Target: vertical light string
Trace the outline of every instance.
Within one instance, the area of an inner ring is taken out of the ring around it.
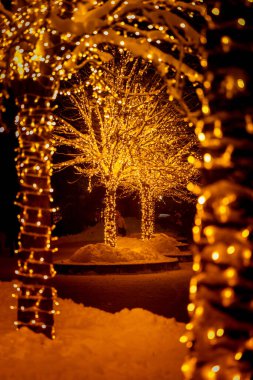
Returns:
[[[152,236],[154,232],[154,211],[155,203],[152,191],[149,185],[143,184],[141,187],[140,197],[141,203],[141,234],[142,240],[149,240]]]
[[[104,218],[104,240],[105,244],[110,245],[108,246],[115,247],[116,245],[116,220],[115,216],[116,212],[116,190],[112,189],[106,189],[105,199]]]
[[[15,324],[17,328],[26,326],[37,332],[42,332],[50,338],[54,338],[54,307],[56,290],[47,283],[55,274],[52,262],[52,254],[53,250],[51,246],[52,236],[52,226],[51,207],[52,197],[51,178],[52,171],[51,162],[53,151],[50,141],[50,136],[52,129],[52,100],[55,89],[55,85],[47,75],[41,75],[36,82],[27,80],[17,85],[19,95],[17,102],[20,110],[17,119],[19,139],[19,146],[17,160],[17,170],[19,178],[20,190],[17,196],[17,204],[20,208],[19,219],[20,223],[19,244],[17,251],[18,257],[18,268],[15,272],[22,284],[16,285],[18,304],[17,320]]]
[[[209,18],[202,66],[207,67],[204,84],[206,94],[202,100],[203,119],[198,122],[196,129],[203,151],[202,174],[203,178],[201,192],[198,199],[197,212],[193,229],[195,245],[193,269],[195,273],[190,286],[190,302],[188,309],[192,320],[187,326],[187,333],[181,339],[189,349],[189,355],[182,368],[186,379],[249,380],[253,378],[253,263],[252,255],[253,243],[253,153],[253,76],[252,71],[253,45],[253,12],[252,1],[246,0],[231,1],[227,0],[217,1],[207,0]]]

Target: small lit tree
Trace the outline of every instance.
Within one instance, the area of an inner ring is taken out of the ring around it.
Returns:
[[[158,198],[162,196],[168,196],[180,201],[184,200],[190,202],[194,201],[195,197],[187,190],[187,185],[196,182],[199,175],[198,171],[188,160],[189,156],[197,155],[197,140],[192,130],[189,126],[175,110],[172,105],[163,106],[158,119],[153,127],[153,133],[156,129],[156,133],[150,134],[149,142],[140,146],[134,159],[134,164],[136,168],[135,172],[134,181],[129,185],[137,189],[140,197],[142,220],[141,227],[142,235],[142,239],[150,239],[154,233],[155,209],[155,204]]]

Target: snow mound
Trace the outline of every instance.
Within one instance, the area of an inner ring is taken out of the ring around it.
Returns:
[[[53,380],[57,379],[66,380],[128,380],[176,380],[183,380],[180,370],[186,352],[184,346],[179,343],[179,338],[184,331],[184,324],[154,314],[143,309],[123,310],[115,314],[108,313],[97,309],[76,304],[71,300],[60,300],[60,315],[56,317],[56,341],[51,341],[41,334],[36,334],[26,328],[16,331],[12,328],[15,314],[9,307],[11,303],[11,293],[12,283],[0,283],[0,320],[0,349],[1,355],[0,378],[4,380],[28,380],[32,379],[43,380]]]
[[[73,262],[90,263],[128,263],[151,262],[162,262],[170,260],[163,255],[170,254],[180,254],[179,250],[176,246],[177,240],[164,234],[155,234],[149,241],[143,241],[135,237],[118,237],[117,242],[117,247],[113,248],[108,246],[103,243],[89,244],[80,248],[68,259]]]

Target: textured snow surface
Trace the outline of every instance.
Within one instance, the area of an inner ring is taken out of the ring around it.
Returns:
[[[168,254],[180,254],[179,249],[175,246],[177,242],[175,239],[164,234],[155,234],[149,241],[143,241],[139,238],[133,237],[117,237],[117,247],[113,248],[108,246],[103,243],[89,244],[80,248],[70,257],[70,261],[88,263],[118,263],[149,262],[170,261],[163,255]]]
[[[8,308],[13,302],[11,298],[12,284],[0,282],[0,351],[1,355],[0,380],[55,380],[131,380],[179,380],[183,379],[180,369],[185,353],[185,347],[178,341],[184,330],[184,324],[151,313],[142,309],[123,310],[115,314],[108,313],[97,309],[76,304],[71,300],[59,300],[60,304],[59,309],[61,313],[56,319],[56,341],[51,341],[40,334],[36,334],[25,328],[15,332],[13,325],[16,312]]]

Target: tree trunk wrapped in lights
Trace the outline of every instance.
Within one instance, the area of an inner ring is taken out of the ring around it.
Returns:
[[[19,221],[21,226],[19,235],[18,260],[18,268],[15,273],[22,282],[22,286],[17,286],[18,292],[18,319],[15,323],[17,327],[27,326],[37,332],[41,332],[50,337],[54,338],[54,299],[57,292],[47,284],[48,280],[53,277],[55,273],[52,262],[51,234],[52,228],[50,204],[52,200],[51,177],[51,158],[53,151],[48,139],[52,129],[51,101],[56,87],[47,75],[41,75],[38,81],[34,82],[28,79],[23,81],[16,86],[18,96],[17,101],[20,111],[17,118],[19,137],[19,147],[17,159],[17,168],[20,185],[20,190],[17,203],[20,207]]]
[[[184,123],[180,117],[173,116],[173,109],[171,106],[171,120],[166,120],[166,116],[157,124],[159,129],[161,128],[160,135],[158,139],[154,137],[150,143],[138,149],[133,161],[136,166],[135,175],[131,177],[132,182],[129,186],[135,188],[139,194],[142,214],[142,221],[141,228],[143,240],[151,238],[155,230],[155,207],[157,200],[165,196],[170,197],[179,202],[184,201],[188,203],[194,202],[196,198],[188,189],[189,185],[193,187],[199,177],[199,171],[190,163],[199,155],[196,136],[187,123]]]
[[[2,71],[0,77],[7,90],[11,87],[15,96],[19,112],[16,120],[18,125],[19,141],[17,164],[20,186],[17,203],[20,208],[20,226],[18,256],[18,268],[15,273],[22,282],[21,286],[16,284],[18,303],[18,315],[15,324],[17,328],[26,326],[37,332],[41,332],[54,339],[54,306],[56,291],[47,283],[55,274],[52,262],[51,234],[52,230],[52,223],[50,202],[52,201],[52,193],[50,177],[52,172],[51,167],[51,158],[53,151],[49,137],[53,127],[52,112],[53,108],[52,103],[56,97],[62,66],[59,62],[62,58],[62,51],[60,37],[57,31],[51,29],[48,23],[49,2],[41,1],[16,1],[11,3],[9,7],[12,11],[6,11],[2,4],[0,4],[0,16],[4,26],[2,30],[0,55],[3,60],[0,66]]]
[[[190,287],[191,302],[188,306],[192,321],[187,325],[188,331],[181,339],[190,349],[189,357],[182,367],[186,379],[249,380],[253,378],[253,262],[252,254],[253,244],[253,127],[252,119],[253,113],[253,82],[252,67],[253,31],[252,27],[253,5],[251,1],[241,0],[228,0],[216,1],[208,0],[207,4],[210,17],[206,38],[207,42],[204,48],[206,55],[203,65],[208,67],[204,83],[206,94],[202,104],[203,119],[198,122],[196,130],[202,145],[204,155],[202,164],[203,184],[198,200],[197,212],[194,229],[195,251],[193,268],[196,273],[192,280]]]
[[[116,221],[115,217],[116,213],[116,190],[114,189],[106,189],[105,201],[104,216],[104,240],[105,244],[107,244],[112,247],[115,247],[116,243],[116,236],[117,232],[116,225]]]
[[[152,236],[154,232],[154,216],[155,200],[152,192],[149,185],[143,184],[143,185],[141,189],[140,199],[141,203],[141,213],[142,217],[141,222],[141,234],[143,240],[150,239]]]

